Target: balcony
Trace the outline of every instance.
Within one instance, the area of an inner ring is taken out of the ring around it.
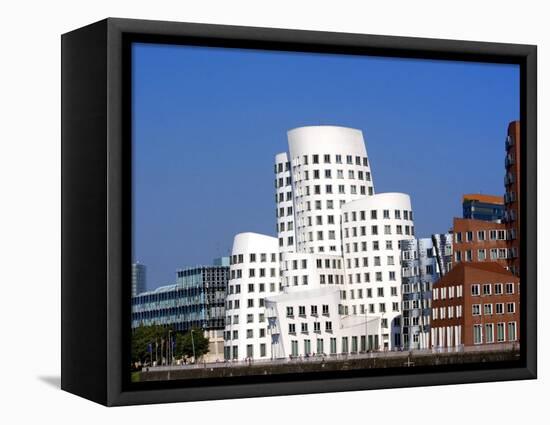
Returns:
[[[509,168],[511,166],[515,164],[515,160],[514,159],[511,155],[507,155],[505,158],[505,168]]]
[[[508,135],[506,138],[505,145],[506,150],[508,150],[515,145],[515,142],[513,137]]]
[[[513,174],[509,173],[506,173],[504,177],[504,185],[506,186],[515,183],[515,178]]]

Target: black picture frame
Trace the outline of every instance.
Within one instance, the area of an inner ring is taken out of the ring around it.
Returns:
[[[537,198],[537,46],[524,45],[385,36],[109,18],[62,35],[62,380],[62,389],[108,406],[342,391],[528,379],[537,377]],[[220,379],[206,382],[178,381],[131,383],[129,370],[131,239],[131,183],[130,46],[131,42],[142,42],[378,56],[519,64],[520,68],[521,174],[521,277],[521,342],[520,361],[509,363],[482,364],[457,367],[370,370],[364,372],[339,372],[337,376],[326,373],[234,378],[230,383]]]

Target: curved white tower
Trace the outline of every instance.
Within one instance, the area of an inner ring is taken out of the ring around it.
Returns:
[[[230,264],[230,277],[227,290],[224,347],[224,359],[241,360],[248,358],[267,359],[271,357],[271,339],[267,332],[267,321],[265,313],[265,296],[274,295],[280,292],[279,276],[278,245],[276,238],[255,233],[238,233],[234,239]]]
[[[402,240],[414,239],[413,215],[409,195],[401,193],[382,193],[345,204],[342,209],[342,223],[345,277],[345,288],[342,301],[344,314],[375,315],[382,318],[382,347],[393,349],[401,346],[401,325],[400,321],[401,309],[401,278],[400,249]]]
[[[288,132],[289,153],[277,154],[275,161],[277,193],[278,229],[279,245],[282,252],[302,252],[341,255],[340,224],[340,208],[345,203],[374,194],[371,172],[362,132],[356,129],[334,126],[309,126],[293,129]]]

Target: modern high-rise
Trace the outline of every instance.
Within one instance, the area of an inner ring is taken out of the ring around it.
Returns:
[[[372,175],[362,132],[355,129],[333,126],[308,126],[288,131],[288,151],[275,155],[275,183],[277,238],[247,233],[236,235],[233,247],[230,287],[227,301],[226,358],[237,359],[270,357],[274,358],[361,352],[383,348],[392,350],[401,346],[400,304],[401,300],[400,240],[414,239],[413,215],[409,196],[401,193],[375,194]],[[260,275],[261,266],[257,260],[263,253],[269,260],[273,253],[278,276]],[[262,286],[264,294],[256,293]],[[267,329],[263,324],[267,318]]]
[[[520,270],[520,224],[520,199],[521,195],[520,186],[520,121],[513,121],[508,125],[505,147],[506,151],[505,164],[505,176],[504,180],[505,186],[505,193],[504,197],[505,205],[505,212],[504,219],[508,232],[509,249],[508,266],[509,270],[518,277]]]
[[[132,263],[132,270],[131,293],[132,297],[133,297],[141,293],[146,291],[146,266],[142,264],[138,263]]]

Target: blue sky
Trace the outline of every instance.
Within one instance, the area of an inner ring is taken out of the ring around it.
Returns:
[[[149,289],[175,281],[176,268],[200,264],[210,264],[213,257],[229,254],[235,233],[251,231],[275,235],[273,155],[287,149],[286,130],[305,125],[339,125],[363,129],[376,192],[398,191],[411,194],[417,235],[421,237],[449,230],[454,216],[461,216],[461,194],[473,192],[503,194],[504,142],[508,122],[519,118],[519,66],[510,65],[386,58],[180,46],[137,44],[133,46],[134,250],[134,259],[148,266],[147,279]]]

